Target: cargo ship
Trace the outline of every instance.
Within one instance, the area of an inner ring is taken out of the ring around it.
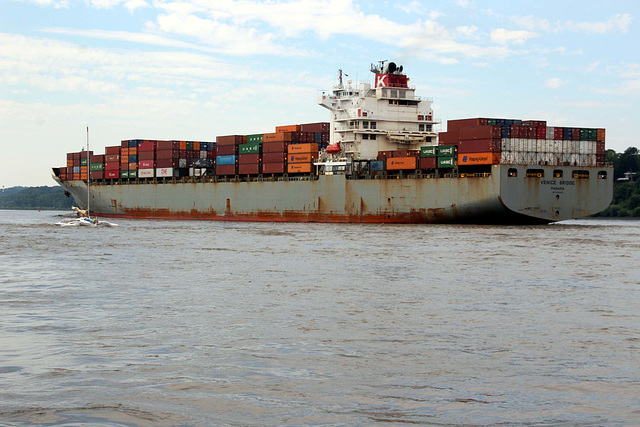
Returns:
[[[213,141],[191,141],[130,139],[105,148],[105,154],[82,151],[67,154],[67,165],[53,168],[53,179],[84,209],[89,203],[95,216],[127,218],[364,223],[431,223],[540,224],[588,216],[604,210],[611,202],[613,191],[613,169],[605,163],[605,129],[548,126],[546,121],[496,118],[473,118],[447,121],[447,132],[436,132],[431,99],[418,96],[402,66],[383,60],[370,66],[375,80],[355,85],[339,71],[337,84],[330,90],[318,92],[317,103],[329,111],[330,121],[278,126],[268,133],[217,136]]]

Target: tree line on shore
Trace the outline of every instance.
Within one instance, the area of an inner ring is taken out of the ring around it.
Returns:
[[[617,153],[613,150],[606,150],[605,161],[614,166],[614,191],[612,203],[606,210],[596,215],[598,217],[640,217],[640,153],[636,147],[630,147],[622,153]],[[0,192],[0,209],[53,210],[69,210],[75,203],[73,198],[65,196],[63,188],[58,186],[41,186],[39,187],[11,187]],[[629,175],[634,173],[639,175]],[[618,181],[628,179],[628,181]]]

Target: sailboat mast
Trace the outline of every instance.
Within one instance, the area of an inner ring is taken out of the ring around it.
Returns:
[[[90,183],[90,161],[89,140],[89,128],[87,125],[87,144],[86,142],[87,148],[87,217],[90,218],[90,187],[89,189]]]

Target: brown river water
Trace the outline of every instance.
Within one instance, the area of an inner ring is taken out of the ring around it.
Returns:
[[[542,226],[366,225],[241,223],[223,222],[119,220],[120,228],[60,228],[61,212],[0,211],[0,425],[130,426],[215,425],[526,425],[615,426],[640,424],[640,220],[577,220]]]

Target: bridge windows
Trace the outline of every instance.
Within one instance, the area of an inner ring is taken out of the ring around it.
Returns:
[[[515,168],[509,168],[507,173],[508,177],[517,177],[517,169]]]
[[[597,175],[597,178],[600,179],[607,179],[607,171],[599,171]]]
[[[553,173],[553,178],[562,178],[563,176],[563,170],[554,170]]]
[[[575,179],[588,179],[589,177],[589,171],[587,170],[576,170],[572,171],[572,177]]]
[[[542,169],[527,169],[526,173],[526,177],[529,178],[543,178],[544,176],[544,170]]]

